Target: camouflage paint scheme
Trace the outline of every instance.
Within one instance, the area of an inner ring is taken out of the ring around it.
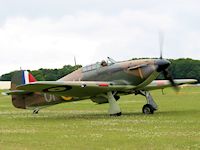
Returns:
[[[118,100],[120,95],[124,95],[136,93],[139,90],[150,91],[148,90],[160,89],[171,86],[169,81],[165,80],[161,81],[154,81],[158,76],[162,70],[160,70],[161,67],[166,68],[169,66],[170,62],[166,60],[156,59],[142,59],[138,60],[134,60],[119,62],[108,62],[106,66],[101,66],[101,63],[98,62],[95,64],[84,67],[77,70],[68,75],[65,76],[57,81],[41,81],[31,82],[27,84],[22,84],[21,78],[24,71],[20,71],[14,75],[12,81],[11,90],[8,94],[12,95],[12,102],[15,107],[24,109],[31,108],[39,108],[66,102],[78,101],[79,100],[90,99],[94,102],[101,104],[102,103],[107,103],[108,99],[106,95],[107,92],[112,92],[115,99]],[[177,81],[178,84],[188,83],[192,83],[197,80],[182,80],[181,82]]]

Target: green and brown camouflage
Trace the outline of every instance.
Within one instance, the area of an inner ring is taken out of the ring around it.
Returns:
[[[33,92],[29,92],[21,90],[17,90],[16,88],[17,86],[22,84],[23,83],[22,79],[23,73],[25,71],[17,71],[12,78],[11,83],[11,92],[9,92],[12,96],[12,101],[13,105],[17,108],[28,109],[26,108],[39,107],[53,105],[63,102],[63,99],[60,97],[55,96],[45,93]]]
[[[136,86],[140,84],[150,76],[155,71],[157,67],[154,60],[144,59],[146,60],[134,60],[121,62],[113,63],[109,63],[108,62],[106,66],[101,66],[101,63],[98,62],[94,64],[81,68],[66,76],[58,80],[59,81],[106,81],[113,82],[117,84],[122,84],[127,85],[131,84]],[[155,78],[157,77],[159,73],[157,73]]]
[[[171,86],[175,86],[175,82],[167,73],[167,69],[171,63],[167,60],[163,59],[146,59],[132,60],[120,62],[116,62],[110,59],[106,62],[104,61],[83,67],[60,79],[56,81],[36,81],[32,75],[26,71],[19,71],[13,76],[11,86],[11,90],[8,94],[12,95],[12,100],[15,107],[24,109],[31,108],[41,108],[41,107],[53,105],[61,103],[75,101],[79,100],[90,99],[94,102],[101,104],[102,103],[112,103],[109,101],[112,97],[116,100],[118,100],[122,94],[123,95],[137,93],[141,94],[144,91],[148,92],[148,91],[156,89],[160,89]],[[158,76],[162,72],[164,72],[168,80],[158,81],[154,81]],[[181,82],[176,81],[177,84],[190,83],[196,82],[196,80],[181,80]],[[27,76],[28,82],[23,81],[25,76]],[[146,97],[148,96],[146,93]]]

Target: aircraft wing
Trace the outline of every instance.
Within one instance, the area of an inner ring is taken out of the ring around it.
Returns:
[[[58,96],[62,96],[81,97],[88,97],[95,96],[99,94],[106,93],[110,91],[120,91],[124,92],[136,89],[138,90],[145,90],[147,91],[159,89],[163,89],[171,86],[170,82],[167,80],[154,80],[148,85],[144,87],[139,89],[135,86],[129,85],[117,85],[111,82],[107,82],[101,81],[103,82],[85,81],[45,81],[33,82],[31,83],[18,86],[16,91],[15,92],[14,90],[14,94],[19,91],[20,91],[20,95],[22,93],[39,92],[53,94]],[[177,85],[188,84],[197,82],[197,80],[191,79],[176,79],[178,80],[174,80]],[[13,93],[8,93],[12,95]]]
[[[147,91],[159,89],[163,89],[169,87],[171,87],[171,83],[167,80],[155,80],[150,83],[150,84],[143,88],[141,88],[141,90],[145,90]],[[195,83],[198,81],[194,79],[177,79],[173,81],[178,85],[188,84]]]
[[[110,82],[103,82],[83,81],[43,81],[39,82],[34,82],[27,84],[21,85],[17,87],[17,90],[31,92],[39,92],[53,94],[58,96],[62,96],[81,97],[88,97],[95,96],[99,94],[106,93],[110,91],[125,91],[136,88],[134,87],[136,86],[128,85],[115,85],[114,83]]]

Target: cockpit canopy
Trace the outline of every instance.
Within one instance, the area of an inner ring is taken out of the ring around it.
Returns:
[[[88,65],[84,67],[83,66],[82,72],[86,72],[94,70],[96,70],[102,67],[106,67],[112,65],[116,63],[116,61],[109,57],[107,57],[107,60],[102,60],[101,62],[97,62],[94,64]]]

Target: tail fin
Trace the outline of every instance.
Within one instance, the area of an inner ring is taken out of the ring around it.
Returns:
[[[27,84],[31,82],[35,82],[36,80],[33,76],[32,74],[27,71],[22,70],[20,71],[16,71],[13,75],[11,81],[11,91],[15,91],[17,86],[23,84]],[[21,92],[21,94],[16,94],[12,95],[12,101],[13,105],[17,108],[21,108],[26,109],[26,105],[25,100],[27,96],[26,93]]]
[[[62,98],[53,95],[38,93],[28,92],[30,91],[17,90],[16,88],[18,85],[32,83],[30,82],[34,82],[37,80],[27,71],[18,71],[14,73],[11,82],[11,90],[8,94],[12,96],[12,101],[13,105],[17,108],[27,109],[28,108],[38,108],[54,105],[59,103],[64,102]]]
[[[16,90],[16,86],[23,84],[27,84],[33,82],[37,81],[36,80],[33,76],[32,74],[25,70],[26,71],[20,70],[22,71],[18,71],[13,74],[11,81],[11,90]]]

